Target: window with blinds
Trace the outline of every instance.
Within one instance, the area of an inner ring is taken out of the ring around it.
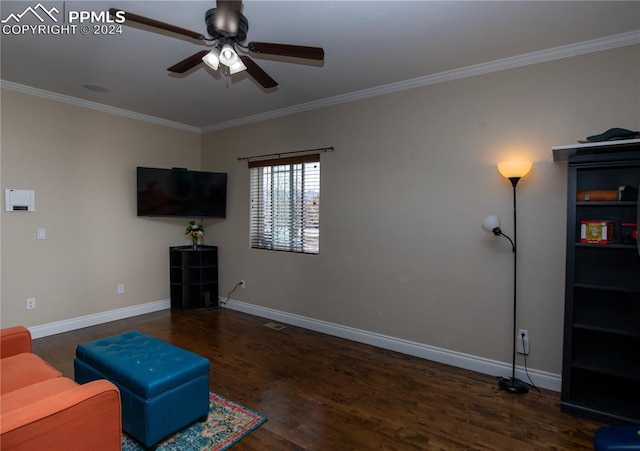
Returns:
[[[256,248],[305,253],[319,254],[319,211],[320,189],[320,165],[319,154],[273,160],[250,161],[251,219],[250,231],[251,247]]]

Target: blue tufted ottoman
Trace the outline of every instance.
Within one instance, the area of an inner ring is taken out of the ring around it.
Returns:
[[[135,438],[147,447],[153,446],[164,438],[188,425],[198,419],[205,419],[209,410],[209,378],[210,364],[208,360],[193,353],[136,331],[129,332],[78,345],[74,362],[75,380],[80,384],[99,379],[107,379],[117,385],[120,390],[121,395],[123,430]]]
[[[596,432],[594,438],[594,451],[625,451],[640,450],[640,425],[634,426],[628,425],[626,426],[610,426],[600,427]]]

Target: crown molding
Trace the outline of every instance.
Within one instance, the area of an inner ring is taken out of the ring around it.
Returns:
[[[289,115],[397,92],[461,79],[546,62],[632,45],[640,44],[640,29],[629,32],[606,37],[529,53],[425,76],[358,91],[258,114],[207,126],[202,128],[202,133],[207,133]]]
[[[525,54],[470,66],[353,92],[301,104],[285,108],[209,125],[202,128],[106,105],[27,86],[0,79],[0,88],[49,99],[159,125],[197,133],[208,133],[299,113],[407,90],[505,70],[567,58],[632,45],[640,44],[640,30],[634,30],[629,32]]]
[[[0,88],[21,93],[82,107],[142,121],[154,124],[196,133],[201,133],[200,127],[193,126],[152,116],[94,102],[32,87],[4,80],[0,80]]]

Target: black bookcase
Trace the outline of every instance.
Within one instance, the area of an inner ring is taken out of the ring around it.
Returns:
[[[639,209],[638,200],[613,200],[601,201],[577,199],[578,192],[587,190],[615,190],[624,185],[638,188],[640,184],[640,140],[633,140],[626,145],[602,143],[598,145],[576,146],[575,151],[565,154],[568,161],[568,188],[565,317],[561,404],[562,411],[611,424],[640,423],[640,245],[628,236],[629,224],[638,223]],[[613,221],[613,241],[606,244],[581,243],[581,222],[592,220]]]
[[[214,246],[199,246],[196,250],[189,246],[170,247],[170,289],[171,307],[178,309],[189,309],[218,307],[218,248]]]

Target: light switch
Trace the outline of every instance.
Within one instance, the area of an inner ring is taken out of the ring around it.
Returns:
[[[40,240],[44,240],[46,237],[46,229],[42,228],[38,228],[37,231],[37,239]]]

